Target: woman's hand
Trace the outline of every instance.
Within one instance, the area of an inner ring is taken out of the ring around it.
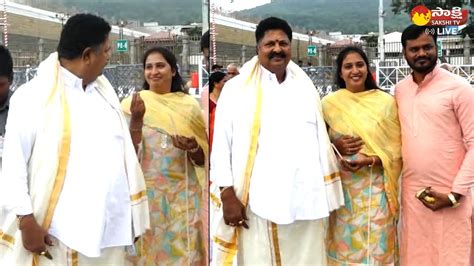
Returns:
[[[134,121],[143,121],[144,113],[145,115],[146,110],[144,102],[141,98],[138,92],[134,92],[132,97],[131,106],[130,104],[131,120]]]
[[[136,152],[138,152],[138,146],[142,139],[143,120],[144,116],[146,110],[145,105],[138,92],[134,92],[132,98],[130,107],[131,117],[129,128],[133,144]]]
[[[194,164],[199,166],[203,166],[205,162],[205,157],[204,152],[200,146],[199,145],[196,139],[193,137],[188,138],[183,136],[175,135],[176,136],[171,136],[172,140],[174,146],[182,150],[187,151],[191,160]]]
[[[355,137],[347,135],[344,135],[334,140],[333,143],[341,154],[342,156],[354,155],[361,150],[364,144],[363,140],[359,137],[357,136]]]
[[[184,136],[174,135],[175,136],[171,136],[172,140],[174,146],[185,151],[187,151],[194,150],[199,148],[199,145],[194,137],[189,138]]]
[[[365,155],[363,154],[357,154],[357,158],[354,160],[340,160],[340,163],[343,169],[343,170],[348,171],[355,172],[366,166],[372,165],[372,164],[376,162],[376,159]]]

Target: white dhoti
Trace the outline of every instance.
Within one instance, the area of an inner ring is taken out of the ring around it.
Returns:
[[[53,246],[48,246],[48,251],[54,259],[50,260],[44,256],[36,256],[34,265],[49,266],[83,266],[96,265],[98,266],[107,265],[121,266],[130,265],[132,264],[125,259],[127,254],[124,247],[113,247],[102,249],[100,257],[87,257],[69,248],[52,236]],[[17,259],[12,252],[11,256],[3,258],[2,262],[6,265],[18,265]],[[23,253],[29,253],[29,251],[23,249]]]
[[[247,213],[249,229],[240,229],[238,235],[238,242],[237,265],[244,265],[327,265],[325,242],[325,230],[327,222],[327,218],[320,219],[316,220],[300,221],[285,225],[278,225],[268,220],[259,217],[247,207]]]

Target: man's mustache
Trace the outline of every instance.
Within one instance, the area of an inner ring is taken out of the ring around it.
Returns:
[[[286,54],[283,52],[275,53],[277,52],[271,52],[269,55],[269,59],[274,59],[272,58],[278,57],[284,59],[286,58]]]
[[[430,58],[428,57],[419,57],[421,58],[417,58],[415,62],[417,62],[421,60],[425,60],[430,61]]]

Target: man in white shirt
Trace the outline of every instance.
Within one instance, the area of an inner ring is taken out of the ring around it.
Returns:
[[[240,68],[238,64],[234,63],[230,63],[227,67],[226,72],[228,79],[229,80],[238,75],[239,75],[239,68]]]
[[[149,226],[149,217],[145,183],[130,137],[128,127],[115,92],[102,72],[109,59],[111,48],[109,40],[110,25],[100,17],[88,14],[78,14],[70,18],[64,26],[57,50],[41,63],[36,77],[18,89],[11,99],[4,146],[3,171],[0,181],[0,206],[9,213],[0,219],[0,265],[125,265],[126,261],[126,246],[133,252],[133,243]]]
[[[213,221],[213,240],[215,244],[213,260],[216,265],[231,263],[236,252],[238,264],[272,265],[326,265],[326,249],[324,243],[326,219],[330,212],[343,204],[342,190],[336,160],[332,151],[322,115],[318,93],[311,81],[303,71],[291,61],[291,48],[292,30],[285,20],[271,17],[261,21],[256,28],[257,55],[242,67],[239,75],[230,80],[223,89],[216,112],[211,162],[211,178],[221,191],[212,199],[221,198],[223,213]]]

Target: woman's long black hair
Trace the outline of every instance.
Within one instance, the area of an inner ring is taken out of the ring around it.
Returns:
[[[349,46],[345,48],[338,54],[336,61],[337,65],[336,82],[339,88],[346,88],[346,85],[344,80],[342,79],[341,74],[343,60],[345,59],[348,54],[353,53],[357,53],[361,56],[365,63],[367,68],[367,77],[365,77],[365,90],[378,89],[380,89],[377,85],[371,74],[369,67],[369,61],[367,56],[363,50],[358,47],[354,46]]]
[[[217,83],[223,80],[226,76],[226,74],[225,73],[220,71],[215,71],[217,72],[213,72],[209,77],[209,93],[213,93],[212,92],[214,88],[216,82]]]

